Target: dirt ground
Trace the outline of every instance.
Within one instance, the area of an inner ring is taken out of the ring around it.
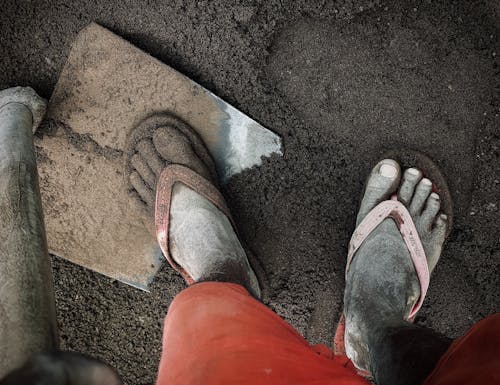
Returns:
[[[334,326],[341,307],[346,250],[365,178],[371,166],[390,148],[413,148],[430,155],[442,169],[449,183],[455,204],[455,226],[432,280],[428,298],[416,321],[453,337],[461,334],[476,321],[500,309],[500,286],[499,207],[500,203],[499,48],[500,8],[497,1],[287,1],[283,0],[149,1],[36,0],[26,1],[5,0],[0,15],[0,88],[28,84],[49,99],[77,31],[94,20],[200,83],[270,129],[284,136],[285,157],[267,159],[261,167],[246,172],[233,179],[225,192],[246,240],[263,264],[269,280],[269,305],[313,342],[331,343]],[[118,369],[127,384],[153,384],[161,348],[161,331],[164,315],[173,296],[183,288],[183,280],[165,266],[147,294],[54,257],[53,262],[60,334],[62,348],[84,352],[101,358]]]

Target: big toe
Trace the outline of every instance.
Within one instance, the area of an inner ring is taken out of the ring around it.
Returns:
[[[198,173],[207,179],[211,180],[212,178],[208,168],[198,156],[195,151],[188,137],[175,127],[164,126],[157,129],[153,135],[153,142],[156,149],[161,156],[169,163],[181,164],[189,168]]]
[[[364,195],[360,207],[357,218],[357,225],[361,222],[370,211],[381,202],[389,199],[393,193],[395,193],[400,180],[400,166],[395,160],[389,159],[384,159],[377,164],[373,169],[368,179]]]

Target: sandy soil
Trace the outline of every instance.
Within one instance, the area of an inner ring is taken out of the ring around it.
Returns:
[[[314,342],[330,343],[341,304],[346,249],[365,177],[373,163],[389,148],[412,147],[433,157],[447,177],[455,200],[456,222],[441,261],[434,274],[428,297],[416,321],[454,337],[461,334],[474,322],[500,309],[499,199],[500,195],[498,68],[500,9],[495,1],[446,2],[338,1],[226,1],[104,1],[78,0],[73,2],[40,0],[29,2],[6,0],[0,17],[0,88],[16,85],[31,85],[43,96],[49,98],[76,32],[93,20],[100,23],[198,82],[284,137],[285,157],[266,160],[262,166],[235,177],[225,191],[246,240],[261,261],[269,277],[269,305]],[[53,261],[62,348],[94,354],[116,367],[128,384],[153,384],[159,356],[163,317],[173,296],[183,288],[183,281],[165,266],[154,283],[149,295],[54,257]]]

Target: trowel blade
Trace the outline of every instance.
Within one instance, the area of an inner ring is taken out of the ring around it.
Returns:
[[[146,290],[164,259],[154,236],[152,218],[144,216],[130,201],[130,186],[126,166],[130,156],[128,144],[136,126],[147,117],[156,113],[167,112],[176,116],[191,126],[202,138],[214,159],[221,183],[225,184],[232,176],[261,163],[261,157],[282,153],[281,138],[177,71],[147,54],[107,29],[93,23],[81,31],[75,40],[49,103],[47,116],[52,128],[51,133],[35,140],[39,154],[39,171],[49,250],[54,254],[128,284]]]
[[[211,141],[204,138],[208,148],[215,162],[218,175],[221,183],[225,185],[230,178],[244,170],[261,164],[261,158],[274,154],[282,155],[282,145],[281,138],[209,91],[203,88],[207,96],[211,98],[219,108],[221,113],[216,125],[211,132],[201,133],[202,138],[210,134],[213,138]]]

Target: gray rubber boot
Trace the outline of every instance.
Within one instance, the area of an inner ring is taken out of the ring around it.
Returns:
[[[1,279],[0,292],[0,379],[9,371],[22,365],[32,354],[56,348],[57,343],[57,334],[52,274],[47,247],[32,133],[43,117],[46,104],[31,88],[17,87],[0,91],[0,275]]]

